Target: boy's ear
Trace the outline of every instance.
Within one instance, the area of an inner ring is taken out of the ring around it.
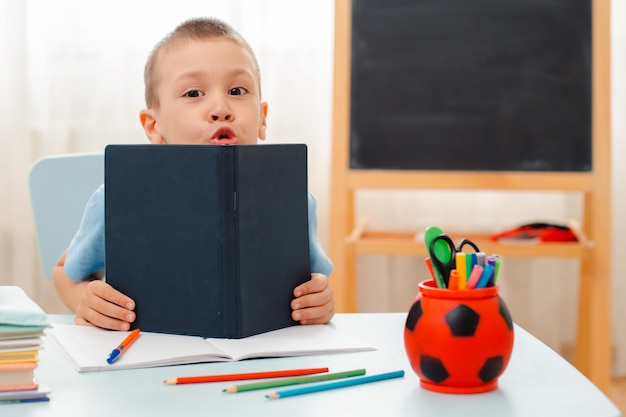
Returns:
[[[163,136],[158,132],[156,124],[157,124],[156,118],[153,109],[142,109],[139,114],[140,122],[144,130],[149,141],[153,144],[161,144],[165,143]]]
[[[266,136],[266,127],[267,125],[266,120],[268,109],[268,103],[266,102],[261,102],[260,119],[258,136],[260,140],[265,140]]]

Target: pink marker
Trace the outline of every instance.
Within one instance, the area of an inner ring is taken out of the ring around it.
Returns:
[[[469,279],[467,283],[467,288],[470,289],[476,288],[476,286],[482,274],[484,268],[480,265],[476,264],[472,270]]]

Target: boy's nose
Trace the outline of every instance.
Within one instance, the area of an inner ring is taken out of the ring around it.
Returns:
[[[210,116],[213,121],[218,121],[220,120],[229,121],[232,119],[232,115],[228,112],[212,112],[211,116]]]

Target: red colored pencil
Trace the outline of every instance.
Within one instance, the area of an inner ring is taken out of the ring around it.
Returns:
[[[199,376],[185,377],[171,378],[164,381],[165,384],[172,385],[199,383],[219,382],[241,380],[258,379],[286,377],[308,375],[328,372],[329,368],[310,368],[306,369],[285,370],[247,373],[217,375]]]

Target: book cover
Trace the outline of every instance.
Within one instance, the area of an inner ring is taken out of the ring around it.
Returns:
[[[65,324],[54,324],[53,328],[48,334],[48,338],[51,342],[72,365],[76,371],[83,372],[144,368],[195,363],[236,361],[255,358],[299,356],[345,352],[368,351],[375,348],[328,325],[292,326],[240,339],[208,338],[160,333],[142,332],[128,350],[115,363],[107,364],[106,359],[113,348],[130,333],[128,332],[116,332],[94,327]]]
[[[290,304],[296,286],[310,279],[308,236],[307,164],[306,145],[296,144],[218,146],[194,145],[109,145],[105,151],[105,221],[106,281],[135,300],[137,318],[132,327],[145,331],[213,337],[240,338],[293,325]]]
[[[38,364],[36,361],[34,362],[10,363],[0,363],[0,391],[12,389],[18,389],[17,386],[29,386],[34,384],[34,371]]]
[[[41,307],[30,298],[22,288],[15,286],[0,286],[0,337],[12,337],[29,336],[33,334],[43,334],[43,329],[47,328],[50,323],[48,317]]]
[[[0,405],[7,404],[11,404],[21,402],[32,402],[38,400],[48,400],[48,396],[51,391],[49,386],[40,376],[36,370],[34,373],[34,380],[31,380],[31,384],[21,386],[17,386],[12,389],[7,389],[0,391]]]

